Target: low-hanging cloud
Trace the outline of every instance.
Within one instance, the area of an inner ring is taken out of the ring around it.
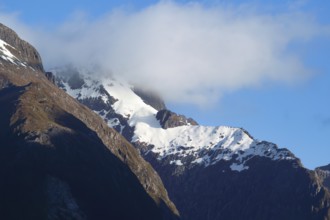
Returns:
[[[178,4],[174,2],[160,2],[146,8],[136,11],[115,10],[97,19],[90,19],[82,13],[75,13],[71,20],[59,26],[56,30],[46,31],[38,30],[29,32],[27,27],[20,27],[26,39],[32,42],[39,50],[42,56],[46,67],[60,66],[66,63],[84,64],[89,63],[97,64],[115,75],[119,75],[137,84],[144,85],[158,91],[167,101],[192,103],[202,105],[216,101],[226,92],[259,85],[266,81],[287,82],[293,82],[305,77],[309,72],[299,58],[299,54],[290,48],[292,44],[305,42],[322,33],[322,27],[305,14],[296,12],[279,13],[270,15],[260,13],[256,10],[247,6],[236,7],[224,6],[206,7],[197,3]],[[19,21],[13,25],[19,26]]]

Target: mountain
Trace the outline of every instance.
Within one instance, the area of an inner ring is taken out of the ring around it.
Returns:
[[[319,176],[324,186],[326,186],[330,191],[330,164],[328,164],[328,165],[316,168],[315,170]]]
[[[30,44],[20,39],[16,33],[0,23],[0,159],[0,219],[120,219],[127,220],[138,219],[142,220],[169,219],[178,219],[178,213],[175,206],[168,197],[167,192],[160,178],[151,165],[144,160],[139,153],[126,139],[113,129],[107,126],[103,119],[60,89],[54,83],[54,78],[51,73],[45,74],[39,53]]]
[[[161,177],[183,220],[252,219],[330,219],[330,193],[322,184],[317,173],[304,168],[299,159],[288,150],[279,148],[275,144],[255,139],[244,129],[225,126],[213,127],[199,125],[196,121],[168,110],[158,96],[149,91],[147,96],[136,91],[146,91],[142,88],[130,84],[95,67],[79,67],[68,66],[51,70],[56,75],[56,84],[69,94],[101,116],[109,127],[114,128],[138,149],[143,157],[152,164]]]

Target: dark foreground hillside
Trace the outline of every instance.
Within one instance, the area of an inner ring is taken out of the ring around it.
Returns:
[[[46,78],[38,52],[26,42],[22,40],[11,30],[0,24],[0,37],[2,44],[0,51],[0,178],[0,219],[120,219],[127,220],[138,219],[142,220],[169,219],[177,219],[178,213],[174,205],[170,200],[160,178],[153,169],[123,137],[104,123],[101,118],[59,89],[50,81]]]

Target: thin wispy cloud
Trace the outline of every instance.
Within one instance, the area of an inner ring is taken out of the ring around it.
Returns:
[[[25,38],[32,42],[39,50],[47,67],[53,67],[69,63],[82,64],[91,63],[96,64],[115,75],[119,75],[135,83],[156,89],[167,101],[192,103],[199,105],[209,104],[217,101],[224,93],[258,85],[269,81],[291,83],[306,77],[310,73],[296,52],[291,49],[291,45],[308,41],[322,34],[323,28],[309,16],[303,13],[292,12],[268,14],[262,14],[253,7],[232,7],[220,5],[212,7],[205,7],[196,3],[179,4],[167,1],[158,3],[138,11],[115,10],[97,19],[90,19],[82,13],[76,13],[72,19],[61,25],[55,31],[28,31],[28,27],[21,25],[15,16],[7,19],[9,25],[18,26]]]

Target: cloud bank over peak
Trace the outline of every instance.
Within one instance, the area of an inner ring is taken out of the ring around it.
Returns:
[[[158,3],[137,11],[122,10],[118,9],[96,19],[90,19],[82,13],[76,13],[70,20],[51,31],[27,31],[26,27],[20,29],[25,34],[25,38],[33,43],[39,50],[44,60],[46,67],[52,67],[70,63],[82,64],[91,63],[96,64],[115,75],[119,75],[135,83],[156,89],[167,101],[176,102],[183,102],[200,105],[209,104],[218,100],[224,93],[258,85],[268,81],[283,82],[294,82],[307,76],[309,72],[300,59],[299,54],[292,49],[294,44],[301,44],[322,34],[323,28],[309,16],[303,13],[293,12],[266,14],[258,12],[255,8],[246,6],[236,7],[220,5],[212,7],[207,7],[197,3],[180,4],[168,1]]]

